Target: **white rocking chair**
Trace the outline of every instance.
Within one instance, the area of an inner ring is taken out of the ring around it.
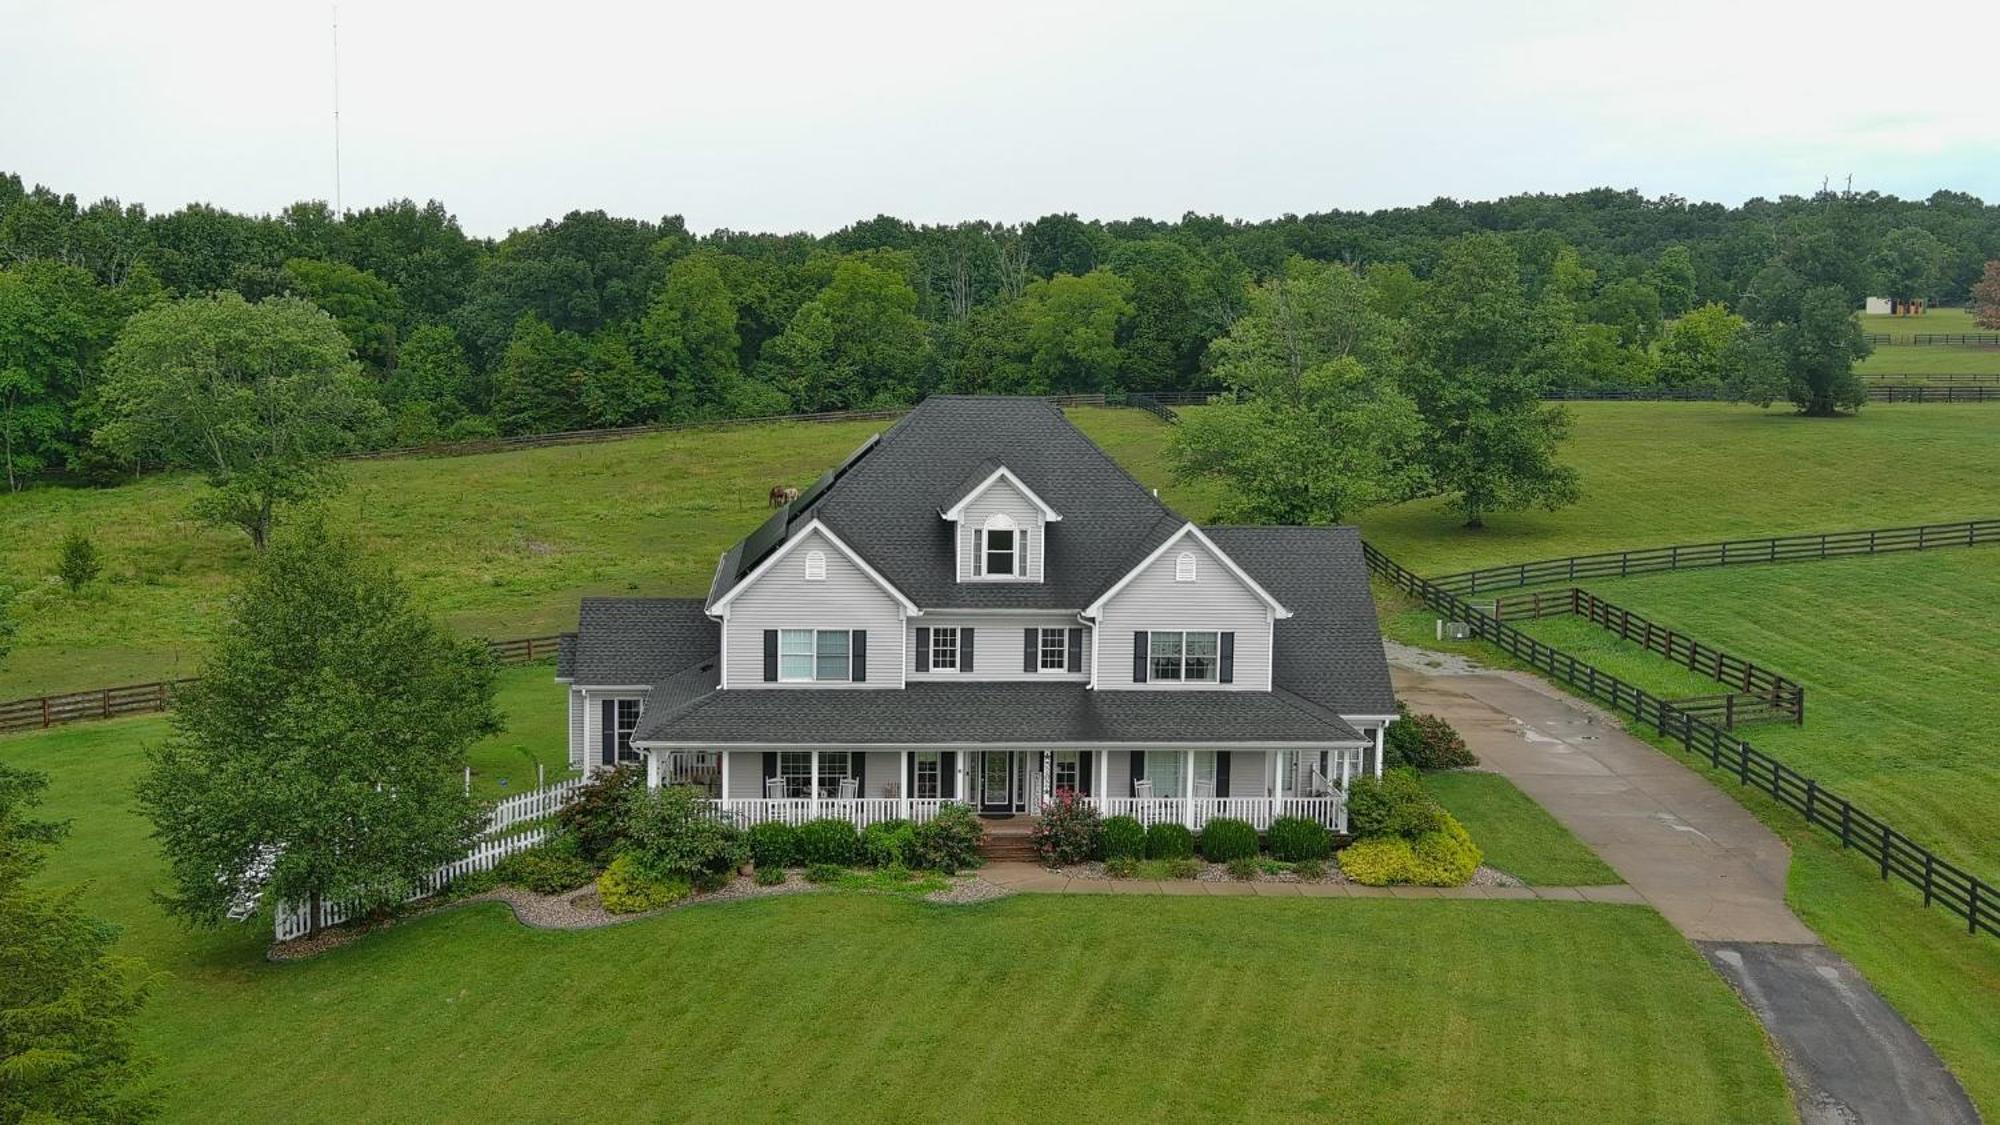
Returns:
[[[1211,779],[1204,779],[1196,778],[1193,783],[1193,796],[1198,799],[1212,799],[1215,795],[1215,782]]]
[[[776,777],[765,779],[765,799],[778,800],[786,798],[786,784],[783,778]]]
[[[1133,782],[1134,798],[1139,799],[1150,799],[1153,795],[1153,782],[1149,779],[1138,779]]]
[[[852,800],[857,798],[859,784],[858,780],[850,777],[840,779],[837,792],[837,798],[841,800]]]

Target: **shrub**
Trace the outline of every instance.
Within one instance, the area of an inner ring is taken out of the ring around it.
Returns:
[[[1349,821],[1353,834],[1360,838],[1391,836],[1412,840],[1439,829],[1443,810],[1424,788],[1415,770],[1406,766],[1387,772],[1380,780],[1364,775],[1351,781],[1348,801]]]
[[[1255,881],[1262,873],[1261,867],[1253,856],[1239,856],[1227,861],[1227,870],[1232,878],[1239,881]]]
[[[828,864],[845,867],[854,863],[859,849],[859,835],[850,821],[836,818],[821,818],[807,823],[799,829],[797,840],[797,860],[807,865]]]
[[[1323,861],[1316,859],[1300,860],[1292,865],[1292,871],[1300,879],[1306,881],[1321,881],[1326,877],[1327,869]]]
[[[826,884],[838,881],[845,874],[845,869],[836,864],[822,862],[809,864],[805,873],[806,880],[815,884]]]
[[[562,832],[576,840],[580,853],[585,859],[599,863],[607,861],[616,850],[623,833],[623,822],[626,806],[633,793],[644,790],[644,774],[641,767],[627,764],[610,771],[597,773],[557,815],[557,822]]]
[[[756,867],[754,879],[758,886],[769,886],[782,884],[786,882],[787,876],[786,872],[782,866],[775,866],[767,867],[760,865]]]
[[[65,536],[61,544],[57,567],[57,575],[71,594],[80,593],[84,587],[98,576],[101,570],[100,554],[92,540],[80,530],[71,529]]]
[[[1073,791],[1065,789],[1058,791],[1031,828],[1031,841],[1043,863],[1051,868],[1087,862],[1103,853],[1103,825],[1096,807]]]
[[[1394,836],[1363,839],[1341,850],[1337,858],[1342,872],[1354,882],[1370,886],[1381,886],[1406,882],[1414,859],[1413,848],[1408,840]]]
[[[910,861],[915,849],[915,827],[909,820],[893,819],[869,825],[861,834],[859,849],[861,862],[868,866],[883,869],[906,866]]]
[[[453,880],[443,888],[438,897],[446,900],[462,898],[485,893],[496,888],[503,881],[498,877],[497,868],[464,873]]]
[[[1133,877],[1139,872],[1140,860],[1133,856],[1111,856],[1104,861],[1104,868],[1107,875],[1115,879],[1124,879]]]
[[[1438,770],[1464,768],[1477,765],[1478,760],[1455,729],[1443,719],[1433,715],[1411,713],[1406,705],[1398,702],[1399,719],[1387,728],[1384,735],[1385,767],[1407,766],[1422,770]]]
[[[951,874],[977,864],[979,848],[984,836],[984,827],[968,806],[954,803],[942,806],[933,819],[918,826],[915,833],[916,845],[913,866]]]
[[[596,885],[601,904],[611,913],[636,913],[659,909],[687,897],[691,892],[690,882],[680,879],[662,879],[649,875],[633,855],[621,855],[597,878]]]
[[[1102,848],[1107,860],[1125,858],[1137,859],[1145,856],[1146,842],[1146,829],[1135,817],[1120,815],[1103,820],[1101,827]]]
[[[797,863],[798,847],[797,830],[790,825],[776,821],[766,821],[751,826],[746,833],[746,843],[750,857],[758,869],[782,869]]]
[[[727,882],[745,855],[741,832],[732,823],[715,814],[700,791],[686,785],[634,791],[628,798],[620,856],[631,856],[646,874],[658,880],[683,880],[706,890]]]
[[[1191,856],[1183,856],[1162,860],[1163,877],[1178,880],[1188,880],[1197,878],[1202,871],[1202,863]]]
[[[582,856],[574,839],[565,835],[559,835],[548,842],[505,857],[494,869],[496,880],[541,894],[555,894],[583,886],[591,881],[595,868]]]
[[[1195,855],[1194,838],[1192,832],[1180,824],[1168,823],[1156,823],[1146,830],[1146,854],[1148,858],[1161,859],[1187,858]]]
[[[1269,851],[1274,858],[1287,862],[1316,861],[1324,860],[1333,851],[1330,831],[1312,818],[1285,816],[1273,821],[1268,834]]]
[[[1223,817],[1210,820],[1204,827],[1200,836],[1200,849],[1202,856],[1212,862],[1226,863],[1246,858],[1254,862],[1259,850],[1256,830],[1249,822],[1240,819]]]

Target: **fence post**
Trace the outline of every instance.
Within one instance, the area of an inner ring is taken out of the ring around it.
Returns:
[[[1748,775],[1748,753],[1749,747],[1747,742],[1739,740],[1738,745],[1738,761],[1739,785],[1747,785]]]
[[[44,696],[40,701],[41,705],[42,727],[46,729],[51,726],[51,715],[50,700],[48,696]]]
[[[1980,905],[1979,896],[1981,882],[1975,877],[1969,880],[1968,903],[1967,915],[1968,921],[1968,934],[1977,935],[1978,918]]]
[[[1817,792],[1817,784],[1816,779],[1808,778],[1805,808],[1805,817],[1809,826],[1813,826]]]
[[[1888,881],[1890,872],[1890,852],[1892,832],[1888,825],[1884,824],[1881,831],[1880,844],[1880,876],[1883,881]]]
[[[1932,904],[1933,892],[1933,877],[1934,855],[1926,849],[1924,852],[1923,877],[1922,887],[1924,904],[1927,909]]]
[[[1843,798],[1841,805],[1841,818],[1840,833],[1843,850],[1851,846],[1851,804]]]

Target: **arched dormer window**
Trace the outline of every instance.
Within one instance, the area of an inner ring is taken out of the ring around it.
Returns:
[[[1197,559],[1193,552],[1183,551],[1177,557],[1175,565],[1175,579],[1179,582],[1194,582],[1197,578]]]
[[[821,550],[811,550],[805,556],[805,580],[810,581],[824,581],[826,577],[826,553]]]
[[[1013,576],[1019,573],[1019,532],[1013,519],[1004,513],[996,512],[988,517],[975,534],[973,572],[975,576]]]

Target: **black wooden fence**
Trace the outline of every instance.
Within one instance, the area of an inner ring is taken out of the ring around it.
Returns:
[[[1560,651],[1499,620],[1435,582],[1421,578],[1365,543],[1364,552],[1370,571],[1447,618],[1466,622],[1475,637],[1493,644],[1506,653],[1680,742],[1689,754],[1803,815],[1809,825],[1827,831],[1874,863],[1884,881],[1897,877],[1918,890],[1926,906],[1936,905],[1965,920],[1968,933],[2000,937],[2000,888],[1981,880],[1920,845],[1856,805],[1703,718]]]
[[[1492,567],[1435,577],[1428,581],[1446,591],[1460,596],[1485,591],[1683,569],[1836,558],[2000,543],[2000,518],[1946,523],[1680,545],[1593,554]]]
[[[26,698],[0,703],[0,733],[47,728],[66,723],[162,712],[171,708],[177,690],[196,681],[192,677],[172,680]],[[544,636],[486,642],[492,655],[500,664],[521,664],[554,657],[558,651],[560,637]]]
[[[1928,376],[1909,377],[1926,381],[1908,384],[1865,383],[1867,401],[1871,403],[1969,403],[2000,402],[2000,388],[1982,384],[1968,385],[1935,385]],[[1733,401],[1719,389],[1712,387],[1614,387],[1557,388],[1544,393],[1543,398],[1549,401],[1693,401],[1712,402]]]
[[[1728,694],[1672,701],[1680,710],[1717,717],[1726,729],[1739,723],[1781,717],[1800,725],[1804,722],[1805,694],[1802,684],[1762,666],[1720,650],[1576,586],[1561,590],[1524,592],[1495,598],[1489,610],[1496,621],[1573,615],[1732,689]]]

